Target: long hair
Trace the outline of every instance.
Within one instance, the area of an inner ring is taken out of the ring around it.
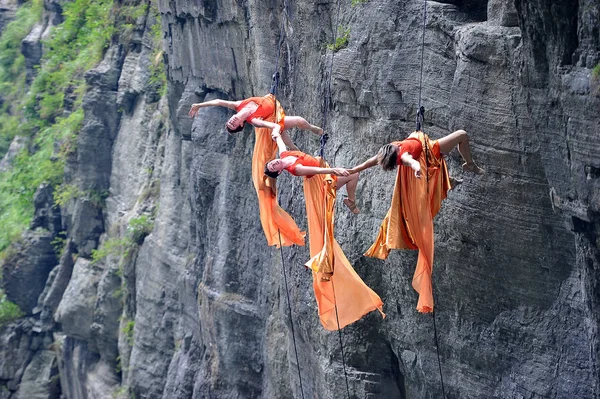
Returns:
[[[264,174],[268,176],[269,177],[276,179],[279,176],[280,172],[274,172],[269,170],[267,166],[268,165],[265,165],[264,172]]]
[[[397,166],[398,148],[395,144],[386,144],[378,151],[377,158],[378,163],[382,166],[383,170],[388,171],[394,170]]]
[[[234,129],[230,129],[230,128],[226,126],[227,131],[231,134],[239,132],[244,129],[245,123],[243,123]]]

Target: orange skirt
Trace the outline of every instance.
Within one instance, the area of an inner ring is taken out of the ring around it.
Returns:
[[[264,170],[266,163],[274,159],[277,154],[277,145],[272,139],[271,134],[271,130],[267,128],[255,128],[255,134],[256,138],[255,143],[252,162],[252,174],[253,182],[258,198],[261,223],[269,246],[274,246],[279,247],[281,233],[281,245],[286,246],[296,245],[303,246],[304,242],[305,233],[301,231],[291,216],[280,207],[277,200],[276,180],[268,177],[264,174]],[[277,115],[266,120],[273,122],[283,120],[285,112],[277,100]]]
[[[418,312],[432,312],[434,307],[433,300],[431,279],[434,255],[434,240],[433,219],[440,209],[442,201],[447,197],[447,193],[451,186],[446,163],[441,155],[438,141],[431,141],[427,135],[418,131],[420,140],[424,148],[419,159],[422,170],[426,170],[427,177],[416,178],[412,169],[405,166],[398,167],[391,205],[383,221],[375,242],[366,252],[366,256],[382,259],[386,259],[391,249],[419,249],[419,254],[412,284],[419,295],[417,306]]]
[[[336,180],[335,176],[320,174],[310,178],[304,178],[304,191],[308,224],[310,252],[311,258],[305,265],[312,270],[313,280],[313,288],[318,306],[320,321],[324,328],[328,330],[338,330],[358,320],[368,313],[377,309],[385,317],[382,309],[383,303],[380,297],[366,285],[350,264],[343,251],[334,238],[333,225],[336,194],[335,184]],[[321,167],[329,166],[321,159]]]

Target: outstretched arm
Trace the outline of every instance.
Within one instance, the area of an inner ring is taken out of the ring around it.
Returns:
[[[278,148],[279,155],[285,151],[287,150],[286,144],[279,133],[275,134],[272,134],[273,139],[276,141]]]
[[[325,168],[308,166],[300,165],[296,165],[295,171],[296,175],[301,176],[313,175],[318,174],[332,174],[338,176],[346,176],[350,175],[350,171],[346,169],[342,168]]]
[[[207,101],[205,102],[192,104],[191,108],[189,112],[189,116],[193,118],[197,115],[199,109],[204,107],[215,106],[221,106],[226,107],[230,109],[236,110],[241,103],[241,101],[230,101],[218,99]]]
[[[351,174],[357,173],[374,166],[378,164],[377,158],[377,154],[366,161],[361,164],[360,164],[349,170]]]
[[[414,170],[415,174],[415,177],[420,178],[421,176],[421,166],[420,162],[416,160],[407,152],[406,152],[402,154],[401,159],[403,165],[407,166]]]

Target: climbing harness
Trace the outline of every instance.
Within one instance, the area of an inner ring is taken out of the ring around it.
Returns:
[[[420,69],[418,105],[416,116],[416,131],[421,133],[424,123],[424,117],[425,109],[422,105],[422,92],[424,57],[425,36],[427,13],[427,0],[424,0],[423,11],[423,22],[422,35]],[[444,399],[446,396],[445,389],[441,365],[441,361],[439,349],[439,346],[435,316],[435,307],[432,312],[433,325],[434,329],[434,341],[435,339],[437,357],[441,384],[443,397]],[[429,195],[429,145],[425,140],[426,164],[426,176],[427,192]]]

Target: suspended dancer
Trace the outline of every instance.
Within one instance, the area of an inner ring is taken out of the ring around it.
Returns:
[[[419,254],[412,284],[419,295],[417,306],[418,312],[432,312],[434,307],[431,280],[434,252],[433,219],[440,210],[442,200],[447,197],[447,192],[452,188],[444,155],[456,147],[464,160],[463,171],[481,174],[485,171],[475,164],[471,155],[468,136],[464,130],[459,130],[437,140],[431,140],[421,131],[414,132],[405,140],[384,145],[377,154],[363,163],[351,169],[350,173],[357,173],[378,164],[387,172],[398,168],[391,205],[381,225],[376,242],[366,251],[365,256],[386,259],[391,249],[419,249]]]
[[[239,101],[230,101],[218,99],[193,104],[188,115],[193,118],[197,115],[200,108],[214,106],[226,107],[237,112],[226,122],[226,129],[231,133],[241,132],[246,122],[254,126],[256,139],[253,153],[252,168],[253,183],[257,193],[262,226],[269,246],[279,247],[279,243],[284,246],[297,245],[303,246],[305,233],[300,230],[291,216],[280,207],[277,201],[275,180],[265,176],[263,172],[265,163],[275,158],[277,147],[271,138],[271,133],[280,135],[290,148],[297,150],[286,130],[295,127],[300,129],[309,130],[318,135],[322,135],[322,129],[307,122],[302,116],[286,116],[283,109],[272,93],[262,97],[252,97]]]
[[[310,259],[305,265],[312,270],[314,292],[318,306],[320,321],[326,330],[336,330],[354,322],[373,310],[379,310],[384,317],[381,298],[369,288],[351,266],[344,253],[334,237],[334,207],[337,189],[346,186],[349,198],[354,198],[358,174],[350,174],[348,170],[341,168],[330,168],[324,160],[298,151],[288,151],[280,135],[274,133],[273,137],[276,141],[281,157],[271,161],[265,165],[265,173],[275,178],[284,170],[296,176],[303,176],[307,218],[308,222]],[[345,203],[353,213],[357,213],[349,204]],[[336,303],[338,319],[336,319]]]

